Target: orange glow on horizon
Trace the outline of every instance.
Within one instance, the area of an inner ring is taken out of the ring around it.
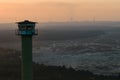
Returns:
[[[48,0],[45,0],[46,2],[32,3],[14,3],[14,0],[13,1],[13,3],[5,2],[0,2],[0,22],[13,22],[15,21],[27,19],[44,22],[49,21],[68,21],[72,18],[77,21],[92,20],[95,16],[96,20],[105,20],[120,21],[120,16],[119,18],[120,10],[120,6],[119,4],[120,2],[116,0],[110,0],[110,2],[107,0],[103,3],[104,2],[97,3],[97,1],[93,0],[90,1],[86,0],[83,2],[79,2],[78,0],[74,0],[77,2],[71,3],[73,0],[69,1],[71,2],[69,4],[68,0],[65,2],[47,2]],[[51,1],[55,1],[57,0],[53,0]],[[28,0],[24,0],[26,1]],[[34,0],[30,0],[32,1]],[[35,0],[37,1],[39,0]],[[114,2],[111,2],[112,1]],[[80,3],[77,3],[78,2]]]

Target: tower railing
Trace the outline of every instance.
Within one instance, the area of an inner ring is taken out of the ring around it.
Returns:
[[[17,29],[16,31],[15,29],[15,34],[18,35],[38,35],[38,29],[32,30],[21,30]]]

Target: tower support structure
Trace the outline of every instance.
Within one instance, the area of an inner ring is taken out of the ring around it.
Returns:
[[[22,40],[22,80],[32,80],[32,36],[21,36]]]
[[[18,26],[18,30],[16,30],[16,35],[21,36],[22,46],[22,60],[21,58],[22,66],[22,73],[21,71],[22,75],[22,80],[32,80],[33,79],[32,64],[32,37],[33,35],[37,35],[38,34],[36,29],[35,31],[35,26],[36,22],[32,22],[27,20],[21,22],[17,22]]]

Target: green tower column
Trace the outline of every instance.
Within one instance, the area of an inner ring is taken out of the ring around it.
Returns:
[[[21,60],[22,64],[22,80],[33,80],[32,75],[33,77],[32,72],[33,74],[32,69],[32,37],[33,35],[37,35],[38,34],[36,30],[35,29],[35,24],[38,22],[33,22],[28,20],[24,20],[24,21],[19,22],[15,22],[18,24],[18,30],[16,30],[16,35],[21,36],[22,44],[22,60],[21,58],[22,62]]]
[[[28,36],[26,34],[25,36],[21,36],[22,40],[22,80],[32,80],[32,35]]]

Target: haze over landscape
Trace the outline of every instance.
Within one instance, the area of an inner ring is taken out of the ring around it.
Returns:
[[[119,40],[120,40],[119,36],[120,32],[120,23],[118,22],[103,22],[105,21],[101,22],[57,22],[41,23],[36,26],[36,29],[37,27],[39,32],[38,36],[33,37],[33,62],[41,64],[51,65],[60,66],[66,65],[64,66],[69,67],[73,67],[74,69],[81,70],[88,70],[96,74],[109,75],[116,74],[120,73],[120,64],[119,60],[120,58],[119,54],[120,50],[120,44]],[[20,39],[22,37],[17,37],[15,34],[15,29],[17,29],[17,25],[9,23],[10,24],[0,24],[1,27],[5,27],[0,29],[0,37],[1,35],[0,44],[1,44],[0,47],[3,48],[10,49],[21,50],[21,46]]]
[[[68,68],[70,67],[74,69],[75,70],[82,70],[89,71],[95,74],[100,75],[105,75],[120,76],[120,21],[120,0],[8,0],[0,0],[0,48],[1,52],[8,49],[8,51],[4,51],[9,54],[9,49],[10,49],[21,52],[21,38],[20,36],[18,37],[15,32],[18,28],[16,22],[20,21],[27,20],[38,22],[37,26],[36,24],[36,28],[38,31],[38,35],[33,37],[33,62],[36,64],[44,64],[50,66],[64,66]],[[17,57],[21,58],[22,57],[17,55]],[[15,51],[14,54],[16,54]],[[40,70],[39,67],[38,70]],[[101,77],[100,78],[103,80]]]

